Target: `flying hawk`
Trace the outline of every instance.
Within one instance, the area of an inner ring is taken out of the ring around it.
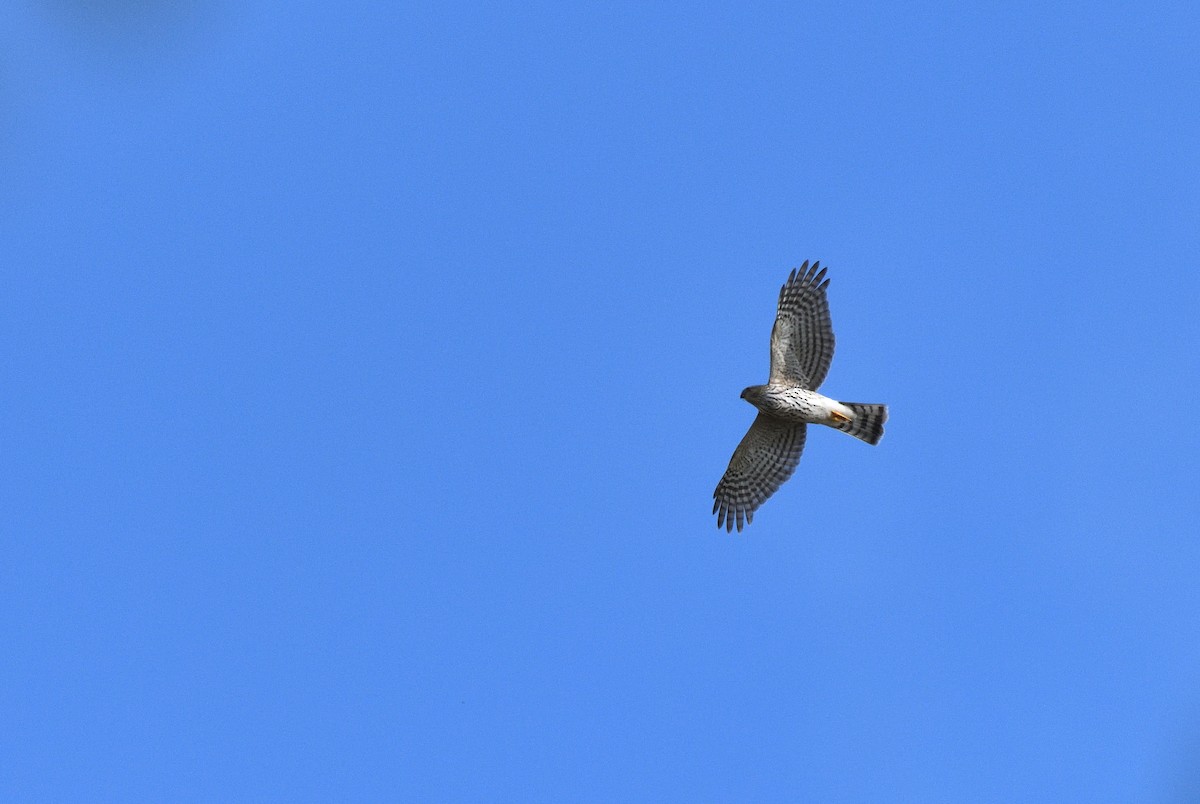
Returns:
[[[794,269],[780,291],[777,313],[771,336],[771,363],[768,384],[747,387],[740,395],[760,411],[736,450],[714,493],[718,528],[742,530],[744,524],[752,521],[753,513],[794,473],[805,443],[807,424],[829,425],[873,445],[880,441],[887,416],[886,405],[837,401],[816,392],[825,378],[833,356],[834,338],[828,306],[826,270],[806,261],[798,271]]]

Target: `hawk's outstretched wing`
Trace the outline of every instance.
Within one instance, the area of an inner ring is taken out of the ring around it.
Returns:
[[[718,514],[717,525],[731,532],[735,524],[741,532],[744,522],[751,522],[754,511],[780,487],[792,474],[798,463],[805,443],[806,425],[802,423],[792,423],[760,413],[736,449],[725,473],[714,492],[715,501],[713,511]]]
[[[770,384],[792,385],[815,391],[824,380],[832,359],[834,348],[834,338],[826,293],[829,280],[825,279],[826,269],[819,269],[819,261],[810,267],[807,260],[799,270],[793,270],[780,292],[777,314],[771,336],[771,353]]]

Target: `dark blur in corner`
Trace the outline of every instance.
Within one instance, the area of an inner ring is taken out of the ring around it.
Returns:
[[[224,4],[218,0],[46,0],[44,4],[47,21],[61,28],[65,34],[96,53],[115,58],[139,58],[169,56],[179,47],[190,48],[201,42],[218,17],[218,8]]]
[[[25,174],[26,188],[45,185],[45,174],[62,161],[56,154],[64,138],[83,136],[87,120],[95,120],[88,108],[95,103],[126,103],[131,111],[151,109],[196,71],[206,71],[228,41],[231,5],[224,0],[37,0],[0,7],[0,192],[22,183],[20,174]],[[24,203],[0,196],[0,202],[7,205]]]

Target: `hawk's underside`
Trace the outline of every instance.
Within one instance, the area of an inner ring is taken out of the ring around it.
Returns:
[[[807,424],[817,423],[835,427],[872,444],[878,443],[888,413],[885,405],[840,402],[815,392],[828,372],[834,349],[834,338],[828,306],[826,270],[805,262],[799,271],[793,270],[780,292],[776,317],[771,336],[771,361],[768,385],[747,387],[741,395],[761,411],[735,451],[725,473],[714,492],[718,527],[741,530],[758,508],[790,477],[798,464],[805,442]]]

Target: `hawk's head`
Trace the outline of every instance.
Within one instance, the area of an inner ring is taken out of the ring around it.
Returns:
[[[746,400],[752,404],[756,404],[763,399],[763,393],[766,387],[762,385],[746,387],[741,393],[740,397]]]

